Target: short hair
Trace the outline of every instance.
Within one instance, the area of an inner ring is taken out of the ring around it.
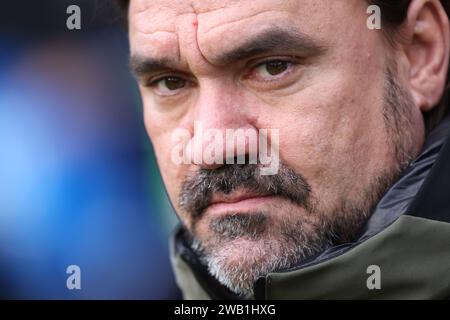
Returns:
[[[126,24],[127,22],[127,17],[129,5],[129,0],[115,0],[115,2],[120,11],[123,18],[125,22]]]
[[[395,45],[396,39],[397,31],[407,18],[407,12],[412,0],[365,0],[372,5],[377,5],[382,13],[382,23],[385,36],[388,42]],[[448,102],[450,87],[449,81],[450,65],[447,73],[446,86],[445,91],[441,100],[431,111],[424,114],[425,127],[427,132],[431,131],[443,118],[449,111]],[[116,0],[124,18],[125,23],[127,24],[127,15],[130,0]],[[450,17],[450,0],[440,0],[448,16]]]

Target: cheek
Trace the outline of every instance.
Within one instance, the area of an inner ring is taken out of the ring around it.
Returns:
[[[374,85],[370,86],[361,85],[359,90],[354,89],[356,85],[349,78],[327,77],[334,80],[328,83],[324,82],[310,87],[284,101],[284,112],[279,112],[280,108],[265,117],[266,123],[275,128],[280,128],[280,158],[288,165],[304,176],[312,186],[314,190],[322,195],[334,196],[354,189],[355,185],[367,183],[374,174],[378,174],[379,164],[389,165],[389,151],[381,109],[381,86]],[[302,101],[293,105],[292,101]]]

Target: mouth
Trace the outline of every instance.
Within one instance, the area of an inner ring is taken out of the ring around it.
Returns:
[[[225,195],[221,194],[213,196],[209,205],[205,211],[206,214],[217,215],[242,212],[241,213],[256,211],[260,211],[261,207],[270,203],[274,201],[278,197],[273,195],[265,194],[258,194],[247,192],[241,191],[243,192],[235,192],[229,195]]]

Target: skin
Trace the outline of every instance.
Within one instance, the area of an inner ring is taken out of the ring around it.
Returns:
[[[404,32],[406,40],[395,49],[389,47],[381,31],[366,29],[367,3],[360,0],[333,1],[321,0],[284,1],[272,0],[250,1],[194,1],[186,0],[170,1],[140,0],[131,1],[129,13],[129,31],[131,56],[141,58],[166,58],[175,62],[174,68],[158,71],[154,73],[136,72],[143,103],[145,124],[154,147],[160,169],[168,194],[180,219],[197,238],[206,241],[214,237],[210,224],[212,218],[231,211],[249,213],[258,209],[267,212],[275,219],[283,220],[292,215],[304,215],[313,225],[319,217],[308,215],[305,209],[281,197],[255,198],[250,201],[210,206],[194,225],[190,215],[180,210],[178,197],[182,183],[189,175],[201,169],[214,169],[219,166],[206,164],[176,165],[171,160],[171,152],[176,143],[171,140],[171,133],[179,127],[194,133],[194,121],[201,121],[205,129],[280,129],[280,160],[305,177],[311,186],[316,208],[322,212],[332,212],[341,199],[350,198],[355,201],[372,182],[373,178],[395,170],[398,166],[394,157],[389,135],[382,115],[385,74],[388,58],[396,62],[397,80],[412,97],[410,128],[404,128],[413,143],[413,157],[419,153],[425,137],[422,112],[432,109],[442,95],[448,58],[448,28],[437,1],[413,1]],[[314,42],[321,50],[313,52],[291,51],[275,51],[224,64],[220,57],[273,26],[283,29],[295,30]],[[229,244],[232,254],[228,257],[235,260],[245,259],[245,251],[255,245],[251,240],[243,238]],[[147,85],[153,80],[166,75],[181,77],[187,84],[174,92],[166,89],[164,81],[152,86]],[[272,59],[293,61],[282,74],[272,76],[267,73],[267,66],[257,64]],[[237,244],[241,250],[232,250],[232,246]]]

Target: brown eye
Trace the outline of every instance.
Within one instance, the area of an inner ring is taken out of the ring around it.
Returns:
[[[270,60],[272,61],[267,61],[260,64],[255,67],[252,72],[254,78],[263,81],[269,81],[277,79],[283,76],[283,74],[289,71],[293,67],[293,63],[289,61],[277,60]]]
[[[187,81],[179,77],[171,76],[167,76],[154,81],[153,80],[152,86],[154,86],[157,92],[161,95],[171,95],[175,94],[179,91],[178,90],[182,89],[187,85]]]
[[[273,62],[268,62],[264,64],[266,69],[267,73],[273,76],[280,74],[287,70],[288,66],[288,62],[282,61],[271,61]]]
[[[165,83],[165,86],[170,90],[177,90],[183,88],[185,85],[186,84],[184,80],[180,78],[174,77],[168,77],[162,81],[166,82]]]

